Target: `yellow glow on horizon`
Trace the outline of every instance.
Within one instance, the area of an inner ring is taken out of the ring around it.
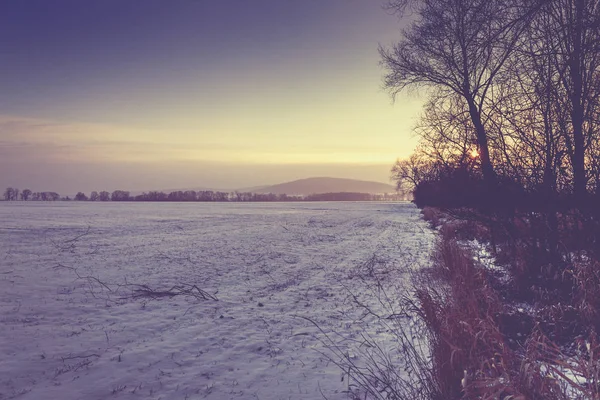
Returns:
[[[125,125],[120,124],[49,120],[0,114],[0,132],[3,124],[12,126],[11,131],[3,137],[6,142],[25,143],[32,148],[38,147],[39,153],[56,161],[71,162],[133,162],[138,163],[169,162],[210,162],[234,164],[300,164],[319,164],[392,165],[396,159],[408,156],[417,144],[411,132],[421,107],[419,99],[407,99],[392,105],[386,94],[373,89],[374,84],[361,91],[354,89],[352,93],[334,94],[326,98],[309,98],[315,93],[304,93],[291,104],[278,101],[279,95],[254,103],[247,100],[230,103],[227,109],[219,110],[183,108],[174,103],[169,112],[153,114]]]

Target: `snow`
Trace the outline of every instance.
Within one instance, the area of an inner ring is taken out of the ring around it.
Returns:
[[[490,250],[490,246],[488,243],[482,242],[476,239],[471,240],[467,240],[459,242],[472,251],[475,260],[487,271],[493,273],[498,280],[504,284],[507,284],[510,280],[510,274],[506,267],[497,263],[495,257]]]
[[[343,334],[345,338],[365,334],[392,352],[396,343],[394,336],[356,305],[356,298],[380,311],[383,304],[372,295],[375,282],[388,293],[387,304],[393,310],[394,300],[409,289],[408,273],[427,264],[435,235],[419,217],[419,211],[410,203],[264,203],[242,204],[214,203],[14,203],[2,202],[0,236],[0,399],[224,399],[228,398],[283,399],[347,399],[351,381],[328,357],[322,334]],[[145,284],[163,290],[179,283],[193,284],[217,297],[218,301],[183,296],[148,299],[122,298],[125,283]],[[360,361],[361,353],[358,342],[344,341],[339,349]],[[80,279],[76,276],[97,278],[112,288],[121,288],[118,294],[109,292],[93,279]]]
[[[591,393],[589,385],[591,380],[588,380],[583,372],[589,372],[593,377],[595,367],[589,368],[589,365],[585,365],[585,360],[582,366],[581,358],[577,359],[570,357],[566,357],[557,364],[550,364],[546,362],[541,362],[539,367],[542,374],[546,377],[555,380],[568,399],[583,399]]]

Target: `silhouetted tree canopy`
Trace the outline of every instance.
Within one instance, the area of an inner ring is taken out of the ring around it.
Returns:
[[[400,40],[393,48],[380,48],[383,65],[386,69],[384,84],[393,96],[409,88],[424,87],[429,98],[416,132],[420,138],[418,149],[409,159],[398,161],[391,171],[399,189],[414,190],[422,183],[430,188],[419,192],[421,197],[437,182],[450,193],[453,188],[440,181],[458,179],[453,189],[478,193],[479,183],[472,188],[465,187],[467,180],[458,177],[465,172],[474,179],[484,179],[490,197],[515,194],[507,186],[520,187],[521,191],[537,195],[543,193],[547,199],[570,195],[578,202],[586,202],[585,197],[600,193],[600,7],[596,0],[392,0],[389,4],[393,11],[401,13],[411,10],[415,21],[404,30]]]

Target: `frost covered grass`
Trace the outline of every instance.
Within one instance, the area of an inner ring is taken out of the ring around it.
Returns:
[[[393,377],[403,356],[401,342],[395,332],[411,323],[400,300],[409,290],[410,273],[428,264],[434,235],[421,220],[417,209],[408,203],[222,204],[100,204],[94,203],[14,204],[0,203],[0,237],[0,399],[137,399],[249,398],[266,399],[344,399],[361,392],[361,382],[343,363],[349,359],[358,369],[371,368],[373,360]],[[341,358],[332,358],[326,337],[332,338]]]

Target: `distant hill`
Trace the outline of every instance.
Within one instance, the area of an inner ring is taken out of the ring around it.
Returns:
[[[264,185],[262,185],[260,186],[246,187],[242,188],[238,188],[232,191],[244,192],[257,193],[263,193],[259,191],[270,186]]]
[[[372,194],[385,193],[394,193],[396,189],[392,185],[376,182],[339,178],[315,177],[313,178],[302,179],[270,186],[261,187],[253,191],[255,193],[266,193],[296,195],[305,195],[326,193],[341,192],[368,193]]]

